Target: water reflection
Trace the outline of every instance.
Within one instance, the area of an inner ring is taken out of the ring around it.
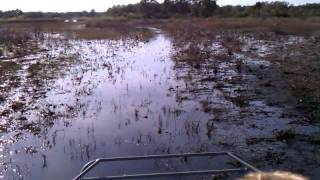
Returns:
[[[267,150],[262,144],[249,148],[247,142],[247,137],[254,137],[258,134],[267,134],[276,128],[286,127],[288,120],[278,122],[276,117],[281,113],[281,109],[267,106],[262,102],[253,100],[248,102],[251,106],[243,107],[242,99],[237,99],[246,87],[246,82],[253,79],[248,74],[237,71],[236,62],[241,56],[237,55],[222,59],[227,51],[218,39],[210,45],[211,51],[216,58],[214,62],[209,59],[197,65],[172,60],[177,50],[171,39],[158,32],[149,42],[143,42],[132,39],[112,40],[70,40],[58,35],[48,34],[42,44],[46,51],[18,59],[14,59],[9,62],[14,64],[14,78],[20,77],[14,81],[6,79],[3,85],[9,88],[5,93],[7,99],[1,106],[0,177],[4,179],[69,179],[75,176],[86,162],[95,158],[134,155],[229,150],[244,154],[246,158],[259,157],[258,153],[251,155],[252,148]],[[218,168],[238,166],[231,161],[219,158],[198,160],[170,160],[130,163],[125,164],[117,163],[106,165],[110,173],[163,171],[213,167]],[[101,167],[94,171],[95,175],[106,175],[105,168]],[[5,84],[17,82],[17,87]],[[252,124],[265,128],[254,128]],[[275,113],[269,116],[266,111]]]
[[[181,142],[179,138],[187,134],[193,133],[194,125],[184,122],[185,117],[191,114],[181,110],[181,106],[176,100],[175,95],[167,91],[172,87],[176,87],[180,85],[174,78],[173,63],[170,59],[171,43],[169,39],[161,34],[157,34],[150,42],[146,43],[127,40],[114,41],[102,40],[96,41],[74,40],[67,40],[56,37],[49,37],[44,45],[49,51],[21,60],[17,58],[17,62],[24,61],[26,71],[21,70],[20,76],[26,78],[20,82],[26,91],[14,90],[13,94],[25,94],[18,97],[28,97],[35,91],[34,95],[39,96],[38,91],[43,91],[40,97],[14,101],[32,105],[18,114],[26,119],[27,123],[22,125],[21,138],[12,138],[18,132],[13,130],[5,135],[2,139],[13,139],[11,144],[8,142],[4,143],[2,161],[5,168],[0,171],[6,177],[33,179],[67,179],[74,176],[85,162],[98,157],[155,153],[169,153],[173,151],[183,151],[185,146],[196,145],[193,141],[200,142],[200,138],[193,135]],[[188,127],[187,133],[180,126]],[[18,125],[10,124],[14,129]],[[41,59],[45,57],[46,61]]]

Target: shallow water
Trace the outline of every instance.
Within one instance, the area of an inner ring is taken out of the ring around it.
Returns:
[[[7,109],[17,102],[23,102],[24,108],[2,116],[1,123],[6,130],[1,133],[0,148],[0,179],[72,179],[86,162],[95,158],[106,157],[184,152],[215,151],[225,150],[234,152],[261,168],[269,169],[275,167],[267,162],[255,162],[269,152],[281,157],[285,156],[294,159],[277,167],[288,168],[293,161],[299,162],[314,156],[313,147],[303,149],[309,153],[299,158],[300,149],[293,149],[303,146],[295,142],[289,145],[285,142],[266,142],[248,145],[248,139],[259,137],[268,137],[276,130],[286,129],[292,120],[288,118],[279,118],[286,109],[268,106],[262,99],[250,98],[246,108],[240,107],[231,99],[238,96],[241,89],[250,89],[249,82],[255,80],[255,76],[245,73],[239,74],[233,67],[235,62],[232,60],[219,65],[220,71],[216,74],[212,73],[209,62],[198,69],[177,63],[172,60],[173,47],[171,39],[157,31],[156,35],[146,43],[130,39],[117,40],[69,40],[57,35],[49,35],[43,45],[47,50],[24,58],[8,60],[20,65],[15,72],[19,78],[17,88],[10,87],[4,94],[8,97],[1,105],[1,112]],[[236,166],[228,158],[189,161],[171,160],[142,162],[121,164],[117,163],[107,166],[108,171],[97,170],[94,175],[119,174],[137,171],[142,172],[203,168],[209,167],[218,168]],[[245,62],[254,66],[267,63],[265,61],[252,59]],[[318,131],[315,127],[296,126],[299,131]],[[217,81],[203,81],[204,77],[216,76]],[[2,86],[8,86],[12,79],[2,82]],[[220,51],[221,46],[213,43],[213,47]],[[235,60],[246,56],[235,55]],[[223,87],[217,88],[217,83],[223,83]],[[283,151],[291,153],[286,155],[279,155]],[[263,49],[270,49],[264,47],[259,53],[264,55]],[[209,106],[210,110],[205,110],[203,106]],[[240,77],[240,81],[232,81]]]
[[[38,132],[24,133],[22,137],[9,143],[3,143],[2,152],[2,161],[6,166],[3,170],[4,178],[13,177],[14,179],[22,177],[26,179],[69,179],[76,175],[85,162],[94,158],[127,155],[135,155],[161,153],[180,146],[173,142],[188,143],[179,140],[182,129],[177,126],[179,119],[178,109],[180,105],[176,102],[174,94],[169,94],[168,88],[179,86],[179,82],[174,79],[173,63],[170,59],[171,44],[169,39],[162,35],[158,35],[148,43],[101,40],[99,41],[71,41],[64,44],[50,44],[50,49],[46,54],[55,59],[66,54],[72,54],[71,58],[76,58],[76,63],[72,63],[64,70],[63,75],[55,77],[53,81],[45,88],[50,90],[33,104],[40,107],[23,113],[29,121],[45,121]],[[21,80],[22,86],[12,92],[11,99],[18,99],[24,86],[28,86],[25,81]],[[46,123],[51,117],[39,114],[39,109],[56,116],[53,123]],[[32,55],[32,61],[40,61],[44,54]],[[10,135],[15,133],[14,131],[3,136],[3,141],[11,139]],[[25,77],[27,73],[22,70],[19,72],[21,77]],[[172,141],[175,146],[171,147],[168,141]],[[26,67],[34,62],[28,61]],[[69,57],[64,57],[63,60],[69,60]]]

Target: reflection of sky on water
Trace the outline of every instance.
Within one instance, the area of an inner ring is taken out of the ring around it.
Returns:
[[[265,153],[277,153],[283,158],[282,151],[289,152],[290,163],[284,160],[283,167],[290,166],[291,160],[304,162],[306,158],[313,157],[312,150],[315,146],[296,145],[298,150],[288,148],[285,142],[272,142],[264,141],[254,144],[248,144],[249,140],[253,142],[258,138],[271,137],[275,130],[286,129],[294,119],[286,118],[279,118],[285,109],[268,105],[260,99],[249,99],[248,107],[241,107],[230,99],[240,96],[242,91],[252,93],[251,82],[255,80],[253,75],[237,71],[235,67],[235,60],[244,59],[244,63],[252,68],[258,68],[262,65],[269,66],[263,58],[265,54],[269,54],[278,43],[271,44],[242,37],[244,43],[243,52],[255,50],[260,58],[248,58],[245,53],[236,53],[229,59],[210,59],[202,62],[200,67],[194,68],[184,61],[171,61],[172,54],[176,51],[170,39],[159,33],[147,43],[125,40],[114,41],[104,40],[91,41],[81,40],[53,40],[44,45],[49,51],[13,60],[23,65],[16,75],[21,77],[21,85],[7,95],[16,101],[24,97],[28,107],[25,112],[11,113],[10,117],[0,121],[9,124],[8,133],[1,134],[0,145],[0,177],[16,179],[23,176],[27,179],[69,179],[77,174],[86,162],[95,158],[134,155],[227,150],[233,151],[247,159],[256,159],[263,158]],[[163,171],[213,167],[217,169],[236,167],[233,163],[223,158],[213,159],[191,160],[187,162],[180,159],[131,163],[118,163],[102,166],[95,171],[95,175],[105,175],[111,173]],[[227,53],[226,49],[218,39],[212,46],[210,51],[216,55]],[[40,74],[30,77],[31,72],[29,70],[32,65],[40,66]],[[269,168],[267,159],[253,162],[264,168]],[[300,130],[311,132],[318,129],[299,125]],[[301,146],[308,148],[304,156],[297,155]],[[207,102],[208,110],[206,113],[203,102]],[[218,72],[212,70],[217,62]],[[6,108],[10,107],[10,103],[0,107]],[[36,126],[27,124],[32,121]],[[60,39],[55,34],[53,39]],[[20,119],[23,114],[27,119]]]
[[[22,172],[27,177],[48,179],[52,178],[57,179],[72,178],[85,162],[93,158],[109,156],[152,154],[157,153],[164,153],[168,151],[177,151],[186,144],[193,143],[188,140],[180,141],[179,137],[185,134],[180,126],[185,126],[180,122],[182,118],[174,113],[179,106],[173,94],[168,94],[168,89],[180,84],[174,80],[173,63],[170,59],[171,41],[162,35],[158,35],[147,44],[140,43],[129,48],[124,48],[123,42],[112,42],[107,43],[103,41],[81,42],[75,41],[70,43],[72,48],[65,50],[57,44],[53,51],[49,52],[50,56],[59,56],[59,53],[76,54],[80,61],[79,65],[69,67],[67,75],[60,79],[56,80],[43,102],[51,105],[58,114],[69,113],[71,117],[63,117],[57,120],[54,125],[38,135],[30,135],[12,145],[18,150],[8,157],[13,159],[12,167],[16,165],[15,172],[8,172],[17,176]],[[194,116],[187,112],[189,118]],[[31,155],[25,152],[34,152]],[[29,147],[30,151],[24,151]],[[110,44],[113,48],[110,51]],[[193,117],[199,118],[199,115]]]

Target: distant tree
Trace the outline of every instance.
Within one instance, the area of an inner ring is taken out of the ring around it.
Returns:
[[[42,12],[28,12],[24,14],[24,17],[29,18],[44,18],[48,16],[49,15]]]
[[[158,17],[160,12],[161,12],[161,5],[155,0],[141,0],[140,5],[140,9],[143,15],[143,16],[147,18]]]
[[[15,10],[6,11],[2,12],[1,10],[0,15],[0,17],[3,18],[7,18],[18,17],[23,15],[23,12],[21,10],[17,9]]]
[[[185,15],[190,15],[191,13],[191,3],[189,3],[193,1],[187,0],[178,0],[174,1],[175,3],[175,5],[174,12],[178,14]]]
[[[161,11],[164,17],[169,17],[173,12],[174,14],[175,5],[173,1],[171,0],[164,0],[163,4],[161,6]]]
[[[187,17],[191,16],[204,17],[216,16],[227,17],[245,17],[249,16],[266,18],[271,17],[313,17],[317,16],[320,17],[320,3],[315,3],[295,6],[283,1],[265,2],[258,2],[251,6],[223,6],[219,7],[216,2],[216,0],[164,0],[162,4],[155,0],[141,0],[139,3],[133,4],[113,6],[107,10],[106,15],[130,17],[138,18],[142,17],[147,18],[158,18],[181,17]],[[21,17],[30,18],[61,18],[84,17],[100,16],[103,13],[98,13],[93,10],[89,12],[85,11],[79,12],[69,12],[63,13],[51,12],[47,13],[41,12],[27,12],[23,13],[20,9],[15,10],[5,11],[0,11],[0,18],[6,19],[9,18]]]
[[[289,15],[289,11],[288,13],[289,7],[289,3],[285,2],[275,1],[277,2],[272,2],[270,3],[268,8],[270,9],[271,15],[271,16],[280,17],[288,17]]]
[[[208,17],[212,15],[218,7],[216,3],[216,0],[193,0],[192,2],[191,0],[192,6],[192,14],[198,16],[204,17]]]
[[[96,15],[96,11],[93,9],[92,9],[89,14],[91,17],[95,16]]]

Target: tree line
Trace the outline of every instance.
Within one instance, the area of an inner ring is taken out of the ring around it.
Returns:
[[[296,6],[292,5],[287,2],[280,1],[270,2],[257,2],[256,4],[249,6],[233,6],[229,5],[225,6],[218,6],[216,0],[165,0],[161,3],[155,0],[141,0],[139,3],[126,5],[120,5],[114,6],[103,13],[98,13],[93,10],[89,11],[59,13],[53,12],[23,12],[20,10],[0,11],[0,18],[4,19],[9,18],[61,18],[84,17],[109,16],[118,16],[130,18],[161,18],[184,17],[208,17],[212,16],[225,17],[260,17],[264,18],[271,17],[311,17],[320,16],[320,3],[307,4]]]
[[[268,2],[258,2],[251,6],[233,6],[229,5],[225,6],[218,6],[215,0],[166,0],[162,3],[160,3],[155,0],[142,0],[141,2],[136,4],[122,5],[114,6],[107,11],[107,14],[113,16],[137,17],[154,18],[186,17],[193,17],[191,16],[200,17],[218,16],[223,17],[309,17],[320,16],[320,3],[307,4],[296,6],[292,5],[287,2],[282,1]]]

